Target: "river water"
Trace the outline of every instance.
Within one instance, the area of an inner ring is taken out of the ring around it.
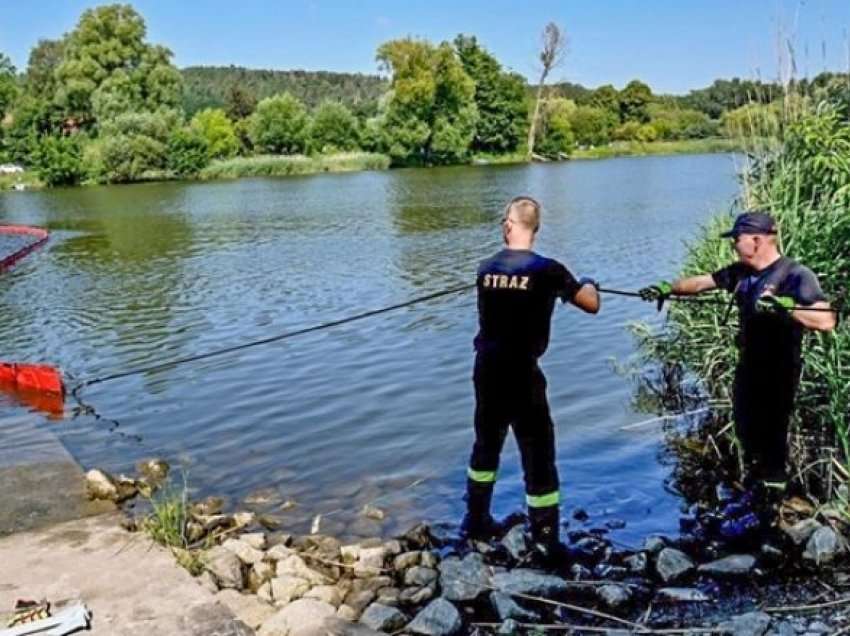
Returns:
[[[608,287],[632,289],[678,272],[688,240],[712,213],[729,209],[737,190],[735,158],[729,154],[619,159],[540,165],[443,168],[206,183],[161,183],[0,194],[0,222],[42,225],[51,231],[51,243],[0,277],[0,360],[43,362],[61,366],[70,384],[272,336],[474,281],[476,262],[500,248],[501,207],[512,196],[527,192],[543,200],[545,212],[537,250],[562,260],[577,275],[592,275]],[[475,295],[469,292],[275,344],[90,386],[81,394],[102,418],[76,412],[69,398],[63,419],[33,415],[62,441],[83,466],[130,472],[138,459],[162,455],[178,468],[196,495],[224,494],[235,508],[259,488],[299,505],[279,515],[302,531],[316,514],[323,514],[322,530],[357,535],[394,531],[418,519],[453,520],[463,513],[461,497],[472,436],[471,342],[476,330]],[[569,306],[556,308],[550,348],[541,364],[549,379],[549,400],[556,425],[565,517],[577,506],[589,511],[594,526],[616,518],[628,523],[611,536],[627,544],[651,532],[675,532],[680,500],[663,487],[671,468],[662,461],[662,439],[657,425],[624,431],[621,427],[653,416],[632,408],[633,382],[613,368],[633,356],[635,345],[625,326],[634,319],[661,325],[653,307],[634,299],[606,296],[599,316],[588,316]],[[509,441],[503,458],[494,511],[503,515],[522,506],[524,488],[515,445]],[[25,450],[31,442],[14,425],[31,407],[0,393],[0,444]],[[369,501],[391,513],[383,524],[360,517],[357,512]]]

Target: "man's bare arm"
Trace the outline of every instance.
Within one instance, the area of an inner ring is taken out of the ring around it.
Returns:
[[[693,295],[718,288],[713,277],[709,274],[704,274],[678,279],[672,283],[672,293],[682,295]]]

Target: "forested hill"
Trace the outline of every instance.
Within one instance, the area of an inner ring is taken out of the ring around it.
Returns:
[[[220,67],[195,66],[182,69],[185,88],[184,107],[189,114],[208,107],[222,107],[235,87],[257,100],[284,92],[289,92],[311,108],[317,106],[324,98],[343,102],[356,112],[371,111],[376,108],[377,100],[388,89],[388,82],[380,77],[365,74],[294,70],[285,71],[271,70],[257,70],[234,66]]]

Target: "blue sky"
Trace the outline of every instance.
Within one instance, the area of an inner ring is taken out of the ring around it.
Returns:
[[[325,70],[375,73],[376,46],[389,39],[411,35],[438,41],[452,38],[459,32],[475,34],[507,67],[533,78],[540,30],[550,19],[565,27],[570,39],[569,58],[553,77],[592,86],[608,83],[621,87],[634,77],[646,81],[657,92],[683,93],[707,85],[716,77],[776,78],[777,69],[777,39],[781,32],[794,43],[799,74],[848,69],[848,32],[850,28],[850,0],[569,0],[453,0],[362,0],[358,3],[339,0],[238,0],[195,0],[189,3],[172,0],[137,0],[132,3],[147,20],[149,40],[170,47],[178,65],[239,65],[254,68]],[[0,22],[0,47],[19,68],[25,67],[29,50],[40,37],[56,38],[73,27],[81,11],[98,3],[87,0],[4,0]]]

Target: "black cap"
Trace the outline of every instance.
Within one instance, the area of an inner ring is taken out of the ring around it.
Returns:
[[[771,215],[764,212],[757,212],[748,212],[740,214],[736,219],[732,229],[720,235],[724,238],[736,237],[742,234],[777,234],[775,222]]]

